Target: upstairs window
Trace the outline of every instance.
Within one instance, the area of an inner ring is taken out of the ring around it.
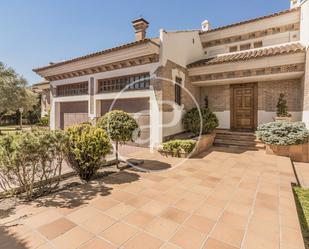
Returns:
[[[248,44],[244,44],[240,45],[240,51],[247,50],[249,50],[251,48],[251,44],[249,42]]]
[[[182,78],[178,77],[177,76],[175,80],[177,84],[175,84],[175,101],[180,107],[181,103],[181,94],[182,82]]]
[[[263,42],[261,41],[257,41],[259,42],[254,42],[254,48],[258,48],[263,47]]]
[[[230,52],[234,52],[238,51],[238,46],[231,46],[229,49]]]

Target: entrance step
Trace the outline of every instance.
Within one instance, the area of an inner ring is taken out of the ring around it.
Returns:
[[[218,129],[217,131],[216,129],[216,138],[214,142],[215,147],[216,146],[223,147],[237,147],[243,149],[254,150],[265,149],[265,145],[259,140],[258,140],[253,132],[244,132],[225,130]]]

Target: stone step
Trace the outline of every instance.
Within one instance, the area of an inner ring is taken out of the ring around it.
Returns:
[[[251,145],[245,144],[232,144],[216,142],[215,140],[214,145],[214,146],[221,147],[229,147],[245,149],[254,150],[265,149],[265,145],[263,144],[258,143],[256,144],[249,144]]]
[[[257,144],[253,141],[237,140],[228,139],[224,139],[216,138],[215,141],[215,143],[222,144],[240,145],[247,146],[253,146]]]
[[[243,136],[231,134],[217,134],[216,137],[220,139],[235,140],[253,141],[257,141],[256,136],[252,135],[253,136],[243,135]]]
[[[244,149],[255,149],[253,150],[260,149],[264,149],[265,145],[259,140],[258,140],[253,132],[242,132],[226,130],[216,130],[216,138],[214,144],[215,146],[228,147],[236,147]]]
[[[247,132],[239,131],[234,131],[221,129],[217,129],[216,132],[216,134],[228,134],[232,135],[247,136],[255,136],[255,133],[253,132],[249,132],[251,131]]]

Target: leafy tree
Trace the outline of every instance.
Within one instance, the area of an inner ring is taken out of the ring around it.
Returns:
[[[134,141],[140,134],[139,126],[134,118],[126,112],[118,110],[113,110],[100,118],[97,123],[97,126],[102,128],[106,130],[111,140],[115,141],[116,153],[116,161],[117,169],[119,165],[118,146],[119,143],[124,143],[130,141]]]
[[[99,127],[95,127],[89,124],[82,124],[68,128],[67,132],[69,140],[68,154],[67,158],[70,165],[77,173],[81,179],[89,181],[93,175],[95,175],[99,168],[103,165],[105,156],[110,152],[111,148],[110,141],[105,131]]]
[[[24,112],[25,113],[32,110],[37,103],[38,99],[37,95],[33,92],[31,90],[27,85],[27,81],[21,76],[16,73],[14,69],[6,67],[1,61],[0,63],[0,121],[4,114],[9,113],[15,113],[19,108],[23,108]]]
[[[291,117],[291,115],[292,114],[288,113],[288,109],[286,97],[284,93],[280,93],[279,98],[277,104],[277,116],[280,117]]]

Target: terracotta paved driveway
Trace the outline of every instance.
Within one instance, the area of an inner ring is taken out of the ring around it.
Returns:
[[[136,248],[149,249],[153,248],[172,249],[180,248],[191,249],[199,248],[208,249],[303,249],[304,247],[297,216],[291,185],[295,180],[289,159],[265,155],[263,151],[233,152],[215,149],[204,158],[187,160],[181,167],[173,168],[181,159],[167,159],[157,154],[149,154],[142,150],[131,155],[136,158],[147,158],[144,166],[163,170],[159,172],[143,173],[135,171],[125,171],[85,185],[73,187],[36,201],[30,204],[18,206],[8,218],[3,218],[0,223],[5,226],[1,228],[0,248],[56,248],[67,249],[76,248],[85,249]]]

